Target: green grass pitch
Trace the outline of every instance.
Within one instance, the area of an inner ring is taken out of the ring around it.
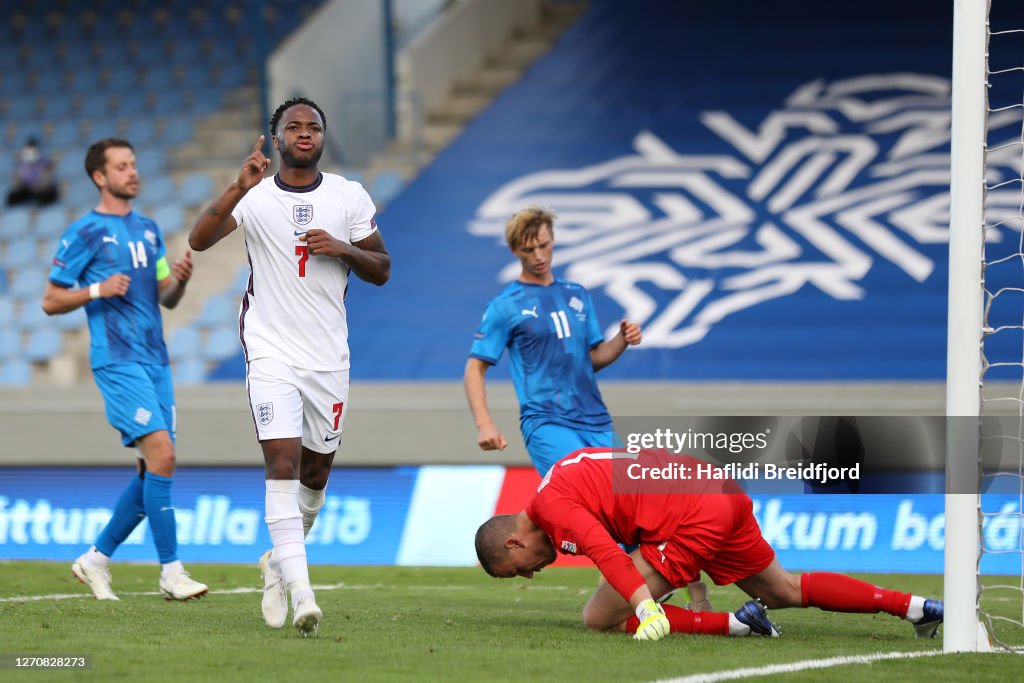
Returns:
[[[90,671],[1,671],[1,680],[206,681],[576,681],[650,681],[826,658],[892,652],[937,651],[942,639],[916,640],[911,625],[887,615],[828,614],[817,610],[780,610],[770,613],[784,631],[781,639],[673,635],[658,643],[641,643],[621,634],[589,633],[581,626],[580,610],[597,583],[597,570],[550,568],[532,580],[493,580],[478,569],[313,566],[310,571],[324,615],[319,639],[303,639],[289,626],[277,631],[266,628],[259,613],[259,576],[254,565],[192,565],[193,576],[211,586],[210,596],[188,603],[166,602],[157,595],[157,566],[113,564],[114,585],[121,602],[98,602],[71,576],[68,563],[0,562],[0,655],[92,655]],[[1013,654],[930,656],[762,676],[755,680],[854,681],[903,680],[933,683],[940,681],[1019,680],[1024,660]],[[934,597],[941,595],[942,577],[910,575],[858,575],[869,581]],[[746,598],[735,587],[712,587],[711,598],[717,609],[735,610]],[[1021,607],[1007,599],[1007,614]]]

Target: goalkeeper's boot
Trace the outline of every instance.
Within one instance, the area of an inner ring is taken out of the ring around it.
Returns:
[[[932,638],[936,636],[939,625],[942,624],[944,616],[944,604],[942,600],[926,599],[923,606],[923,617],[913,624],[917,638]]]
[[[191,579],[187,571],[177,571],[167,576],[161,575],[159,584],[161,592],[166,600],[178,600],[185,601],[199,598],[207,594],[208,586]]]
[[[314,637],[318,635],[320,622],[322,616],[322,612],[315,602],[315,598],[311,591],[307,594],[299,598],[294,607],[293,624],[300,634],[304,637]]]
[[[766,607],[758,598],[749,601],[734,613],[735,617],[742,623],[751,628],[751,635],[769,636],[775,638],[781,637],[781,629],[768,618]]]
[[[261,606],[263,616],[268,627],[277,629],[283,627],[287,619],[288,611],[288,604],[286,588],[283,578],[276,570],[271,561],[272,549],[264,553],[259,560],[259,570],[264,581],[263,594]]]
[[[120,600],[112,590],[111,585],[111,574],[108,568],[94,565],[85,560],[83,555],[74,561],[71,567],[74,576],[82,583],[90,588],[97,600]]]

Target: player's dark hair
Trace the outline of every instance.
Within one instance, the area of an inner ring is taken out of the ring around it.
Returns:
[[[276,109],[270,120],[270,131],[273,136],[276,136],[276,131],[284,112],[289,108],[296,105],[307,105],[316,111],[320,115],[325,131],[327,126],[326,117],[322,109],[316,103],[309,99],[301,96],[287,100]]]
[[[118,138],[104,138],[93,143],[87,151],[84,164],[87,175],[91,179],[94,171],[104,169],[106,162],[106,151],[111,148],[127,148],[134,152],[133,146],[126,140]]]
[[[481,566],[488,575],[495,577],[493,565],[506,557],[508,552],[505,542],[514,525],[515,515],[496,515],[479,527],[475,537],[475,544],[478,560]]]

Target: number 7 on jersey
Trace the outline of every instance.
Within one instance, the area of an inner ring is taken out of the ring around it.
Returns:
[[[309,258],[309,247],[306,245],[297,245],[295,248],[295,255],[299,257],[298,264],[298,277],[303,278],[305,277],[306,263]]]

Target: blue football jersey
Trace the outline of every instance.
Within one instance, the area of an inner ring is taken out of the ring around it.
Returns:
[[[115,274],[127,274],[132,280],[125,296],[91,300],[85,307],[90,331],[90,361],[93,368],[124,362],[163,365],[169,363],[163,335],[162,318],[159,306],[157,265],[165,256],[166,250],[160,230],[152,220],[134,212],[121,216],[99,213],[95,209],[70,225],[61,237],[49,276],[50,283],[67,288],[101,282]]]
[[[520,405],[521,428],[526,439],[540,424],[555,423],[577,428],[596,430],[610,428],[611,420],[598,388],[589,353],[603,338],[589,293],[579,284],[557,278],[552,284],[545,286],[516,281],[510,284],[488,306],[474,338],[470,355],[492,365],[497,363],[506,347],[509,352],[512,377]]]

